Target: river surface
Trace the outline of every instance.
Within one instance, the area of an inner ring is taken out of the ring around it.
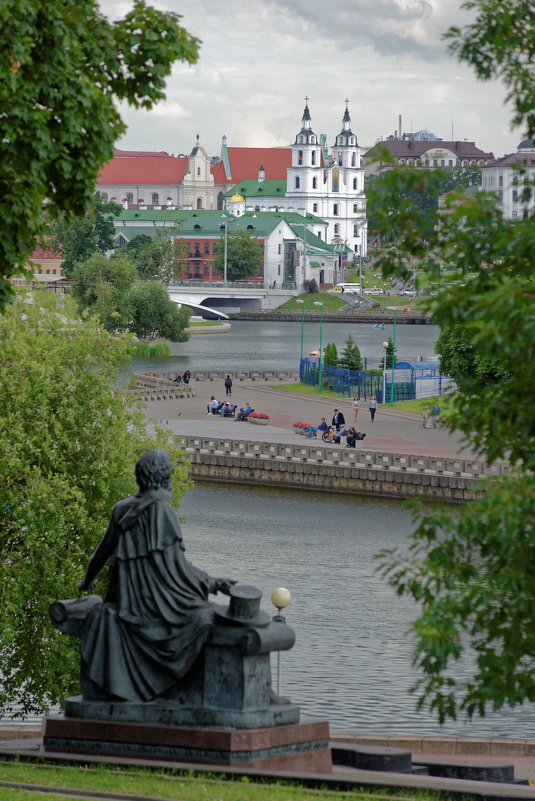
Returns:
[[[415,700],[408,690],[417,677],[411,665],[412,642],[407,632],[418,611],[411,599],[399,598],[376,574],[375,554],[382,549],[405,544],[412,527],[411,515],[402,502],[359,497],[335,497],[303,491],[220,485],[200,482],[182,500],[180,511],[186,518],[183,529],[187,558],[213,575],[233,578],[258,586],[263,592],[262,609],[275,614],[270,598],[272,590],[282,585],[291,591],[293,599],[285,614],[288,623],[297,631],[295,648],[282,654],[282,693],[291,697],[308,714],[329,719],[332,731],[480,736],[533,737],[535,730],[535,709],[531,706],[495,713],[469,723],[453,722],[440,726],[428,711],[415,711]],[[467,667],[456,667],[456,674],[463,675]],[[276,656],[272,654],[272,669],[276,668]]]
[[[136,371],[197,370],[217,369],[224,370],[298,370],[301,347],[301,323],[269,322],[232,321],[230,334],[192,335],[187,343],[171,343],[172,356],[166,358],[150,359],[132,359],[132,369]],[[384,330],[374,329],[371,324],[335,323],[324,323],[322,333],[322,347],[331,342],[335,342],[339,355],[350,332],[359,347],[362,357],[370,359],[370,367],[376,367],[380,364],[384,354],[382,343],[395,333],[393,324],[386,325]],[[409,361],[421,357],[432,357],[439,330],[438,326],[420,325],[396,325],[395,336],[396,354],[398,361]],[[303,356],[320,347],[320,322],[308,322],[303,325]]]

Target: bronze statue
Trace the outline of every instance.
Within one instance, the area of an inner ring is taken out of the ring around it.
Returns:
[[[146,701],[161,696],[186,675],[195,662],[209,635],[214,618],[214,609],[208,600],[209,593],[221,592],[228,595],[234,580],[213,578],[187,561],[177,514],[171,506],[171,477],[174,467],[167,453],[160,450],[149,450],[136,463],[135,473],[139,489],[135,495],[120,501],[114,506],[107,530],[90,560],[84,577],[79,586],[79,591],[90,590],[103,567],[109,565],[109,581],[104,603],[95,604],[81,629],[82,681],[84,697],[121,699],[129,701]]]

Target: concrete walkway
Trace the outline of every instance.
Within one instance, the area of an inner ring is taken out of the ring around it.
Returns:
[[[146,416],[156,420],[177,434],[233,437],[250,440],[297,444],[306,440],[294,432],[292,423],[300,421],[317,425],[323,416],[330,424],[335,407],[343,412],[347,423],[353,426],[353,412],[350,399],[334,399],[317,396],[305,396],[259,383],[235,384],[230,401],[242,408],[248,400],[254,409],[269,414],[270,420],[267,426],[254,426],[227,418],[207,414],[206,408],[212,394],[219,402],[225,398],[224,387],[213,382],[198,382],[196,386],[197,397],[151,402],[147,404]],[[357,430],[366,433],[366,439],[358,446],[371,451],[383,451],[407,454],[474,457],[474,452],[462,445],[460,435],[450,433],[443,429],[424,429],[422,416],[379,406],[372,424],[367,404],[362,400],[356,425]],[[321,443],[319,438],[314,444]]]

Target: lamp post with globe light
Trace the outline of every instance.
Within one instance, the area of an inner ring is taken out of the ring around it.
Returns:
[[[280,612],[289,605],[292,599],[291,593],[285,587],[279,587],[272,592],[271,597],[272,604],[277,608],[277,615],[272,617],[272,621],[277,623],[286,624],[286,619]],[[280,649],[277,653],[277,695],[281,696],[281,666]]]
[[[384,354],[383,377],[383,406],[386,401],[386,362],[388,343],[387,341],[383,341],[382,345],[384,349]]]
[[[322,384],[322,312],[323,302],[314,302],[314,306],[315,305],[320,307],[320,335],[319,358],[319,389],[318,394],[321,394]]]
[[[301,364],[303,357],[303,334],[304,312],[304,300],[300,299],[296,299],[296,303],[301,305],[302,314],[301,319],[301,345],[300,360],[300,364]]]

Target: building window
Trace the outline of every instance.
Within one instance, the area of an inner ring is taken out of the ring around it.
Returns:
[[[133,193],[129,192],[127,192],[125,196],[128,203],[133,203]]]
[[[199,166],[197,168],[197,175],[199,178],[201,174],[201,170]]]
[[[333,209],[333,216],[338,216],[339,212],[339,206],[338,204],[334,204]]]
[[[185,267],[185,271],[188,276],[190,275],[191,270],[191,266],[189,262],[187,262]]]
[[[278,247],[278,254],[281,254],[281,245],[279,242]]]
[[[353,190],[356,190],[357,188],[357,180],[355,177],[353,180]]]
[[[260,211],[260,206],[258,205],[255,206],[255,211]]]
[[[205,262],[204,265],[204,276],[209,275],[210,271],[209,266],[209,264]]]
[[[159,205],[159,194],[157,193],[152,193],[151,200],[152,204],[155,205]]]
[[[100,194],[100,198],[102,202],[108,202],[108,194],[105,192],[101,192]]]
[[[298,152],[298,164],[301,165],[303,164],[303,152],[304,151],[300,150]]]
[[[315,177],[313,177],[312,184],[312,188],[315,189],[317,188],[317,178]]]
[[[320,231],[318,231],[317,236],[320,239],[322,239],[322,232]]]
[[[512,184],[513,186],[517,186],[518,184],[518,176],[516,175],[514,175],[512,179]]]
[[[319,204],[315,203],[313,205],[313,213],[318,213],[318,205]]]
[[[204,253],[205,255],[209,255],[210,251],[210,244],[209,242],[205,242],[204,245]]]
[[[200,247],[200,243],[195,243],[195,250],[194,254],[195,258],[199,258],[201,255]]]
[[[334,227],[334,233],[335,235],[339,234],[339,224],[335,224]]]
[[[503,177],[504,176],[500,175],[498,181],[498,185],[499,187],[503,187]]]
[[[517,220],[517,215],[518,217],[517,211],[513,211],[512,214],[512,220],[515,221]]]
[[[433,159],[433,165],[434,167],[438,166],[438,161],[437,159]]]
[[[358,237],[358,225],[354,225],[353,229],[353,233],[354,237]]]
[[[356,166],[356,154],[354,153],[352,153],[351,160],[351,166],[354,167]]]
[[[295,179],[295,189],[300,188],[300,179],[301,178],[297,177]]]
[[[311,161],[312,165],[315,165],[316,163],[316,152],[314,151],[312,151],[311,157]]]
[[[202,204],[202,198],[197,198],[196,205],[197,209],[201,209],[203,207]]]
[[[453,166],[453,160],[450,159],[448,162],[448,166],[451,166],[449,167]]]
[[[340,150],[338,153],[338,165],[341,166],[342,164],[342,153]]]
[[[513,202],[517,202],[518,198],[518,192],[516,189],[512,191],[512,200]]]
[[[187,247],[187,256],[190,257],[191,257],[191,244],[189,241],[186,243]]]
[[[354,204],[353,205],[353,213],[358,213],[358,204],[356,203]]]
[[[501,199],[503,199],[503,190],[499,190],[498,192],[500,200]]]

